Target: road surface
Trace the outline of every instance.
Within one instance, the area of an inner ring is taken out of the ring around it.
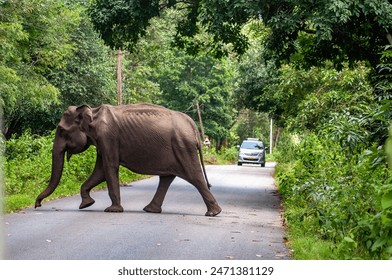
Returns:
[[[103,210],[111,204],[106,190],[93,192],[92,197],[97,201],[94,205],[83,210],[77,210],[81,200],[78,195],[51,201],[44,200],[41,208],[28,208],[17,213],[4,215],[3,219],[5,239],[5,259],[30,259],[79,260],[87,259],[96,260],[176,260],[203,260],[222,259],[248,260],[267,259],[289,259],[289,252],[284,243],[284,233],[280,213],[280,202],[272,176],[274,168],[272,163],[267,163],[267,167],[263,168],[256,166],[207,166],[207,171],[210,182],[213,186],[212,191],[223,210],[217,217],[205,217],[206,208],[201,197],[195,188],[183,180],[176,178],[169,190],[163,205],[162,214],[147,213],[141,210],[152,200],[158,181],[157,177],[139,181],[121,188],[122,202],[125,212],[121,213],[104,213]]]

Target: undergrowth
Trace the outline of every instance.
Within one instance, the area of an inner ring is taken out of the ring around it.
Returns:
[[[392,257],[392,187],[391,172],[385,163],[385,153],[381,147],[374,146],[354,153],[344,145],[324,135],[311,134],[307,135],[297,144],[287,144],[281,148],[277,156],[279,163],[276,169],[276,178],[279,189],[282,195],[285,212],[284,219],[288,227],[288,235],[295,259],[388,259]]]

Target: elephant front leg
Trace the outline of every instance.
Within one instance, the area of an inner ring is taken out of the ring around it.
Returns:
[[[108,187],[109,195],[110,198],[112,202],[112,205],[108,207],[103,211],[107,212],[123,212],[124,210],[122,206],[121,207],[120,194],[119,186],[115,187]]]
[[[108,212],[123,212],[124,210],[122,206],[121,207],[120,191],[118,173],[118,169],[114,178],[107,180],[108,184],[108,188],[109,196],[112,202],[112,205],[108,207],[103,211]]]
[[[156,192],[152,200],[143,210],[147,212],[157,213],[161,213],[162,212],[162,208],[161,207],[166,194],[169,187],[171,183],[172,183],[176,176],[172,175],[174,176],[160,176],[160,179],[158,187]]]
[[[81,193],[82,201],[79,207],[79,209],[83,209],[88,207],[94,204],[95,200],[90,196],[90,192],[92,188],[105,181],[105,179],[102,162],[102,158],[98,155],[97,154],[97,159],[95,165],[94,171],[82,186],[81,189]]]
[[[119,177],[119,159],[117,154],[112,152],[112,153],[108,152],[106,153],[102,152],[103,156],[102,157],[103,168],[108,189],[109,196],[112,202],[112,205],[108,207],[103,211],[108,212],[123,212],[124,210],[121,204],[120,194]]]

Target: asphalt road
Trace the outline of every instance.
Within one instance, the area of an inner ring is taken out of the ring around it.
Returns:
[[[106,190],[93,192],[92,197],[97,201],[94,205],[83,210],[77,210],[81,200],[79,195],[51,201],[44,200],[41,208],[28,208],[18,213],[4,215],[2,223],[4,224],[5,259],[42,260],[46,259],[65,260],[71,259],[78,260],[84,259],[99,260],[119,259],[126,260],[171,260],[178,259],[187,260],[234,259],[238,260],[277,259],[289,259],[289,252],[284,243],[284,230],[281,219],[280,200],[276,190],[272,176],[274,169],[272,163],[267,163],[267,167],[263,168],[256,166],[207,166],[207,172],[210,182],[213,186],[212,191],[223,210],[217,217],[204,217],[206,209],[201,197],[195,188],[183,180],[176,178],[169,190],[163,205],[163,212],[159,214],[147,213],[141,209],[150,202],[155,191],[158,181],[157,177],[135,182],[121,189],[122,202],[125,212],[121,213],[104,213],[103,210],[111,204]]]

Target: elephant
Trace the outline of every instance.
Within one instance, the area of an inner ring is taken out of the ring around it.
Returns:
[[[149,103],[134,104],[113,106],[104,104],[94,109],[87,105],[77,106],[71,106],[64,112],[56,129],[52,152],[52,163],[51,176],[47,188],[36,197],[35,208],[41,207],[42,200],[52,194],[58,185],[62,175],[65,157],[69,161],[72,155],[81,153],[93,144],[96,148],[96,160],[93,172],[81,186],[80,194],[82,199],[79,210],[90,206],[96,201],[90,196],[90,191],[100,183],[106,181],[109,195],[112,205],[106,208],[104,212],[124,212],[120,198],[119,173],[119,164],[137,173],[159,176],[159,183],[155,194],[152,200],[143,210],[147,212],[161,213],[163,201],[170,185],[177,176],[194,185],[201,195],[207,207],[206,216],[216,216],[222,211],[210,190],[210,186],[204,165],[200,135],[194,121],[186,114]]]

